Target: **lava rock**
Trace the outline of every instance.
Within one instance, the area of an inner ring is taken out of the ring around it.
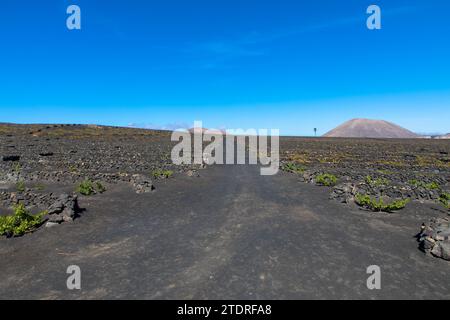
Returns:
[[[45,225],[45,227],[49,228],[59,225],[59,224],[58,222],[54,222],[48,221]]]
[[[430,220],[430,222],[426,224],[422,224],[421,230],[418,236],[418,239],[420,243],[420,248],[426,252],[436,257],[444,259],[450,261],[450,223],[449,219],[435,218]]]
[[[450,261],[450,241],[444,241],[440,243],[442,258]]]
[[[60,223],[64,221],[69,222],[74,220],[79,210],[77,199],[76,195],[61,194],[55,202],[48,208],[47,213],[49,216],[49,222],[55,222]]]
[[[134,174],[133,176],[132,174],[130,181],[136,192],[137,193],[139,194],[152,192],[155,189],[153,184],[150,178],[146,177],[145,175],[139,174]]]
[[[332,192],[330,195],[330,199],[340,201],[338,202],[345,203],[350,203],[351,199],[353,199],[354,193],[353,195],[354,185],[351,183],[343,183],[334,187]]]
[[[431,254],[434,256],[446,260],[450,261],[450,241],[441,241],[437,243],[436,244],[433,248],[432,247]]]
[[[427,237],[423,240],[421,248],[422,247],[425,250],[431,250],[435,246],[436,242],[433,238]]]
[[[47,219],[48,219],[48,222],[57,223],[58,223],[58,224],[63,222],[64,220],[63,216],[59,214],[52,214],[54,215],[49,215]]]
[[[200,174],[195,170],[188,170],[186,173],[187,176],[192,177],[200,177]]]
[[[40,151],[39,156],[45,157],[49,156],[53,156],[55,154],[52,152],[41,152]]]
[[[6,162],[8,161],[15,162],[20,160],[20,156],[18,155],[5,155],[7,156],[2,156],[2,160]]]

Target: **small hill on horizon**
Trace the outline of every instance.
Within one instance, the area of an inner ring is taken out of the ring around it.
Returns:
[[[188,130],[188,132],[192,134],[193,133],[211,134],[220,134],[224,135],[226,134],[226,130],[212,129],[207,128],[203,128],[193,127]]]
[[[431,137],[434,139],[450,139],[450,133],[448,133],[448,134]]]
[[[326,133],[323,137],[332,137],[355,138],[398,138],[402,139],[413,138],[419,138],[420,136],[415,133],[390,122],[382,120],[360,119],[353,119],[346,122]]]

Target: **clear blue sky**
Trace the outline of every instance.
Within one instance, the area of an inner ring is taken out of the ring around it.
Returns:
[[[417,132],[450,132],[450,2],[446,0],[329,0],[291,1],[239,0],[165,0],[155,1],[121,0],[43,0],[39,1],[1,0],[0,8],[0,122],[37,123],[91,123],[126,126],[132,123],[139,125],[170,128],[178,125],[192,126],[194,120],[202,120],[207,128],[280,128],[281,134],[311,135],[315,126],[320,134],[351,118],[361,117],[390,120]],[[366,28],[366,7],[376,3],[382,8],[382,30],[372,32]],[[69,31],[66,27],[66,7],[71,4],[79,5],[82,12],[82,31]]]

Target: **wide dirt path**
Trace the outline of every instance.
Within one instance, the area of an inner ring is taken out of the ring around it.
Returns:
[[[126,186],[114,186],[103,195],[80,199],[80,205],[88,209],[78,220],[15,239],[0,239],[0,298],[75,299],[99,298],[190,299],[286,299],[325,298],[344,299],[357,298],[450,298],[450,262],[426,256],[417,249],[417,241],[413,238],[424,217],[424,206],[413,204],[399,213],[390,215],[369,213],[328,200],[329,189],[299,183],[294,175],[280,173],[275,176],[260,176],[257,166],[215,166],[202,171],[199,178],[180,176],[159,184],[156,192],[139,196]],[[66,270],[69,265],[79,265],[82,273],[82,290],[69,291],[66,287]],[[382,290],[368,290],[366,268],[370,265],[379,265],[382,273]],[[428,216],[443,214],[427,208]]]

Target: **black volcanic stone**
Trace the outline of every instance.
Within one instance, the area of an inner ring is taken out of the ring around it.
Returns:
[[[12,162],[18,161],[20,160],[20,156],[18,155],[5,155],[7,156],[2,156],[2,160],[6,162],[7,161],[14,161]]]

